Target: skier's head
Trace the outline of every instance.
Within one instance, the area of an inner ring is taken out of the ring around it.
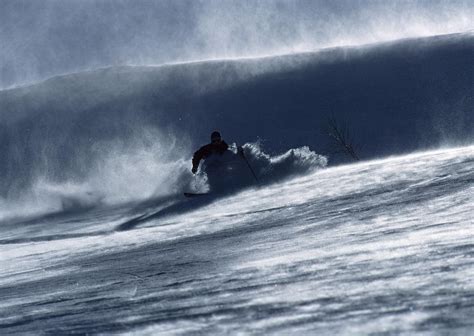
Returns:
[[[217,143],[221,142],[221,136],[219,132],[218,131],[214,131],[213,133],[212,131],[211,138],[211,142],[213,143]]]

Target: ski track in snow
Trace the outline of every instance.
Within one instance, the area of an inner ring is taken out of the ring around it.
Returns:
[[[112,208],[53,215],[22,223],[2,224],[0,252],[0,328],[2,334],[44,333],[48,334],[81,333],[173,334],[206,333],[351,334],[387,333],[404,334],[470,334],[474,329],[474,233],[473,229],[474,151],[473,146],[418,154],[320,170],[313,174],[257,189],[249,189],[207,202],[187,199],[182,212],[159,216],[159,210],[169,204],[144,203],[139,207]],[[134,220],[138,223],[128,230],[116,231],[117,227]]]

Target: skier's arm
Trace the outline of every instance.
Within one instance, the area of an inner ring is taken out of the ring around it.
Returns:
[[[201,147],[201,149],[195,152],[192,159],[192,171],[194,175],[196,173],[200,162],[203,156],[202,149]]]
[[[223,151],[224,153],[227,149],[228,151],[229,146],[225,141],[222,141]]]
[[[192,161],[192,171],[194,174],[196,173],[199,166],[200,161],[203,159],[206,154],[208,150],[205,145],[199,149],[199,150],[194,153]]]

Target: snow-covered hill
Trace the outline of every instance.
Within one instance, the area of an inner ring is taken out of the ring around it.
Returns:
[[[49,215],[32,220],[3,223],[0,227],[0,329],[3,334],[29,334],[104,333],[119,332],[147,334],[234,333],[323,334],[394,333],[399,334],[469,334],[473,331],[474,297],[474,221],[474,146],[415,154],[324,169],[284,182],[243,190],[233,195],[194,199],[163,199],[126,206],[95,209]]]
[[[57,77],[32,86],[0,91],[0,219],[17,215],[92,206],[98,203],[115,204],[175,193],[184,171],[189,172],[191,153],[207,141],[211,130],[219,129],[229,143],[254,143],[258,138],[265,152],[274,155],[304,146],[317,153],[328,157],[330,165],[341,161],[346,157],[334,155],[326,129],[328,118],[334,117],[341,123],[346,123],[357,144],[362,145],[357,152],[362,159],[374,158],[443,146],[459,146],[472,144],[474,119],[473,103],[474,77],[474,34],[466,33],[411,39],[353,47],[344,47],[265,58],[222,60],[165,65],[156,67],[117,67]]]
[[[474,66],[474,33],[471,29],[462,33],[408,39],[255,58],[216,59],[149,66],[119,66],[60,76],[32,85],[0,91],[0,334],[106,334],[110,333],[181,334],[275,333],[280,334],[471,334],[474,329],[474,204]],[[232,150],[204,162],[213,174],[191,174],[191,156],[215,128],[221,131]],[[347,126],[362,161],[354,165],[332,151],[327,128],[331,118]],[[210,190],[208,195],[185,199],[182,192]],[[241,145],[247,162],[238,154],[237,145]],[[2,71],[13,76],[12,69]]]

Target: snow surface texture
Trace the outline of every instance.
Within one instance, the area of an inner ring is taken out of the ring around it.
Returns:
[[[324,169],[282,183],[244,190],[236,194],[208,199],[178,199],[168,203],[150,202],[131,207],[106,208],[45,216],[29,222],[2,224],[0,249],[0,328],[2,334],[43,332],[52,334],[124,332],[130,334],[248,333],[317,334],[397,333],[470,334],[474,327],[474,255],[473,206],[474,182],[474,146],[421,153]],[[163,211],[171,206],[179,211],[173,212]]]

